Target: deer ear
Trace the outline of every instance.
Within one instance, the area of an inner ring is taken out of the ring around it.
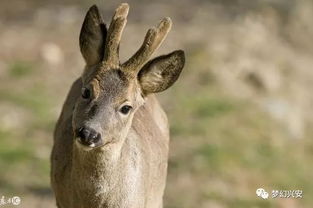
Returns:
[[[80,49],[83,56],[85,60],[87,65],[93,65],[98,63],[103,59],[104,51],[104,45],[107,33],[107,29],[105,24],[103,22],[102,18],[96,5],[93,5],[88,11],[85,17],[81,30],[79,38]]]
[[[185,56],[183,50],[178,50],[166,55],[160,56],[150,61],[146,64],[144,66],[140,71],[138,75],[138,79],[144,94],[155,93],[163,91],[170,87],[178,78],[184,66],[185,60]]]

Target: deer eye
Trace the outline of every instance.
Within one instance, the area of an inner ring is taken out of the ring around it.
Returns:
[[[132,108],[132,107],[128,105],[123,105],[125,106],[121,107],[119,111],[123,114],[125,115],[129,113],[129,112]]]
[[[82,98],[85,99],[89,99],[91,95],[91,93],[89,89],[85,87],[83,87],[81,93]]]

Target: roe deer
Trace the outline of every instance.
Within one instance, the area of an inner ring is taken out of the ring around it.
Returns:
[[[163,208],[163,196],[166,180],[169,142],[169,129],[166,115],[158,103],[153,93],[164,91],[176,81],[182,70],[185,60],[184,52],[180,50],[175,51],[167,55],[160,56],[152,60],[148,61],[153,52],[157,49],[165,38],[171,27],[171,18],[164,18],[157,27],[148,30],[142,45],[138,50],[129,60],[121,65],[119,61],[119,45],[129,8],[128,4],[124,3],[117,8],[108,29],[102,19],[98,9],[95,5],[90,8],[83,23],[79,39],[81,52],[86,64],[84,71],[81,76],[73,83],[64,105],[54,133],[54,144],[51,157],[51,182],[55,195],[58,208]]]

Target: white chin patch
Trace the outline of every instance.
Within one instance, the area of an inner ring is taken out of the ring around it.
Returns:
[[[83,150],[86,151],[92,150],[95,146],[95,144],[93,143],[88,146],[84,145],[80,143],[81,139],[79,138],[74,139],[77,141],[75,142],[78,147]]]

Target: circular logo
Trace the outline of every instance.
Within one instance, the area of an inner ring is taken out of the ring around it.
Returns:
[[[263,188],[258,188],[256,191],[256,195],[260,197],[265,191]]]
[[[20,197],[16,196],[12,197],[11,201],[12,199],[12,204],[15,205],[19,205],[21,201]]]

